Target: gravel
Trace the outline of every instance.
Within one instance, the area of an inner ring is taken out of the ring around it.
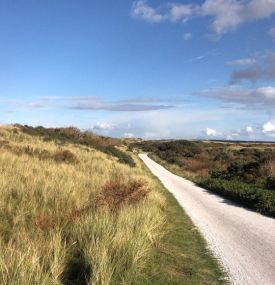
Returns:
[[[227,273],[231,284],[246,285],[275,285],[275,219],[269,218],[244,208],[232,202],[195,185],[195,184],[183,178],[173,174],[152,160],[145,154],[140,154],[139,156],[151,171],[174,196],[195,224],[206,240],[210,249],[220,262]]]

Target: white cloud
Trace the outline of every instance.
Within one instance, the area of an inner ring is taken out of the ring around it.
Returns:
[[[245,129],[246,132],[249,133],[253,133],[253,128],[251,126],[247,126]]]
[[[99,122],[95,124],[92,128],[92,129],[97,130],[112,130],[114,127],[114,125],[106,122]]]
[[[157,9],[155,9],[148,5],[146,0],[138,0],[140,1],[135,1],[132,6],[131,14],[133,18],[141,19],[146,21],[148,22],[159,23],[165,20],[165,16],[159,13]]]
[[[191,16],[194,14],[195,6],[194,6],[191,4],[176,4],[173,3],[169,4],[170,11],[169,14],[169,18],[172,22],[183,21],[181,22],[186,22],[190,16]]]
[[[188,40],[192,38],[192,33],[185,33],[184,36],[184,40]]]
[[[201,7],[201,14],[205,16],[213,16],[214,18],[211,24],[211,27],[214,32],[219,35],[222,34],[239,25],[242,21],[240,14],[241,7],[241,3],[234,0],[206,0]]]
[[[275,132],[275,125],[271,122],[270,121],[268,122],[263,124],[262,129],[263,133],[266,133]]]
[[[209,16],[213,16],[214,19],[211,25],[212,30],[218,35],[220,35],[234,29],[244,22],[248,22],[268,18],[275,13],[275,0],[252,0],[248,1],[226,0],[206,0],[201,7],[202,15]]]
[[[261,87],[256,89],[259,94],[261,94],[264,98],[268,99],[275,100],[275,87],[269,86],[265,87]]]
[[[229,65],[248,65],[255,64],[256,62],[256,60],[252,58],[242,58],[244,59],[240,59],[229,61],[226,63]]]
[[[200,5],[195,5],[191,2],[186,4],[170,3],[163,7],[162,12],[160,8],[154,8],[149,5],[147,1],[143,0],[138,0],[133,3],[131,13],[132,17],[144,20],[149,22],[153,22],[157,23],[165,21],[165,20],[173,22],[184,22],[193,17],[212,17],[211,23],[210,25],[213,32],[219,36],[236,28],[243,23],[269,18],[275,13],[275,0],[247,0],[243,1],[235,0],[206,0]]]
[[[215,137],[219,134],[218,133],[215,129],[207,128],[206,129],[206,134],[207,136],[211,136]]]
[[[132,133],[124,133],[124,137],[127,138],[133,138],[136,136]]]

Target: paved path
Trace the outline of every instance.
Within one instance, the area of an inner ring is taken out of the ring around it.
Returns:
[[[210,248],[218,258],[228,272],[229,277],[232,284],[249,285],[275,285],[275,219],[269,218],[249,210],[243,208],[204,189],[185,179],[173,174],[152,160],[145,154],[139,154],[140,157],[151,171],[175,197],[206,239]]]

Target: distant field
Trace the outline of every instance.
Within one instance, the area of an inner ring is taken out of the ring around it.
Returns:
[[[223,196],[240,203],[245,206],[267,215],[275,217],[275,143],[237,142],[215,141],[194,141],[174,140],[172,141],[144,141],[131,144],[131,148],[137,148],[150,153],[153,158],[178,174],[190,179],[202,186]]]
[[[224,284],[223,274],[214,258],[207,252],[205,242],[173,198],[147,170],[135,155],[127,150],[124,141],[101,137],[74,128],[46,129],[42,127],[34,128],[19,125],[0,128],[0,251],[0,285],[64,285],[77,284],[81,285],[134,284],[138,285],[145,284]]]

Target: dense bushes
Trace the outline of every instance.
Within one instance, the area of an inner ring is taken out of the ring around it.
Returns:
[[[275,144],[254,144],[217,142],[210,142],[188,141],[178,140],[180,141],[152,141],[136,143],[136,146],[141,148],[145,151],[153,153],[162,162],[179,166],[177,172],[196,181],[203,181],[200,185],[208,189],[255,210],[268,215],[275,216],[275,190],[275,172]]]
[[[268,177],[266,181],[266,187],[271,190],[275,190],[275,176],[270,176],[272,177]]]
[[[255,186],[243,183],[237,180],[229,180],[209,178],[201,181],[199,184],[201,186],[212,191],[232,200],[240,203],[245,206],[255,210],[258,212],[275,217],[275,192],[255,187]]]

